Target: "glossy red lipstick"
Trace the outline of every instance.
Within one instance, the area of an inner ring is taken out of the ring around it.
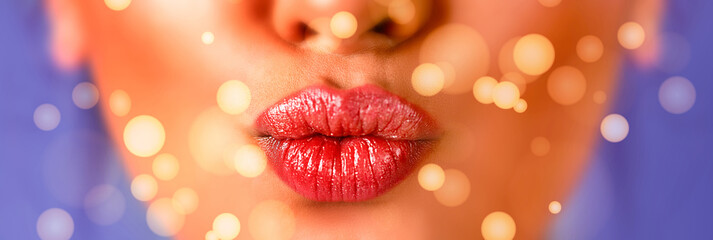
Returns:
[[[361,201],[370,199],[386,192],[406,177],[431,146],[438,133],[438,129],[433,119],[421,110],[402,99],[376,86],[364,86],[347,90],[339,90],[321,87],[310,87],[282,100],[262,113],[256,120],[255,128],[260,135],[259,141],[276,173],[287,185],[306,198],[317,201]]]

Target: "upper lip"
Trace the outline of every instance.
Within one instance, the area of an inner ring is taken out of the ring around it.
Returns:
[[[323,87],[310,87],[282,100],[265,111],[256,119],[255,128],[260,136],[278,139],[298,139],[315,135],[322,135],[332,137],[365,136],[369,135],[386,139],[401,140],[435,140],[440,134],[436,123],[427,113],[402,99],[378,87],[371,85],[367,85],[345,91]]]

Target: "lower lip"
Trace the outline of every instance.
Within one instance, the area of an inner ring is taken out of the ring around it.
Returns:
[[[309,137],[296,139],[277,139],[270,137],[260,138],[260,144],[265,150],[274,170],[292,189],[309,199],[317,201],[328,201],[332,202],[343,201],[349,202],[369,200],[378,196],[389,190],[410,174],[419,159],[432,145],[432,141],[420,140],[393,140],[373,136],[329,137],[322,135],[317,135]]]

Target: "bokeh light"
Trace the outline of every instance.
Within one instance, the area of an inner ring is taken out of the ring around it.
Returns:
[[[186,215],[193,213],[197,209],[199,201],[199,197],[195,190],[185,187],[177,190],[174,194],[172,198],[173,207],[178,213]]]
[[[546,7],[554,7],[558,6],[561,2],[563,0],[538,0],[538,2],[542,5]]]
[[[627,22],[620,26],[618,33],[618,40],[622,47],[626,48],[631,50],[636,49],[642,46],[645,40],[646,36],[644,29],[639,23],[635,22]]]
[[[207,45],[211,45],[214,41],[215,40],[215,36],[212,32],[206,31],[208,32],[203,32],[201,36],[201,40],[203,44]]]
[[[460,205],[464,203],[468,198],[470,194],[471,190],[471,185],[470,181],[466,175],[462,172],[458,170],[454,169],[449,169],[444,171],[445,176],[445,180],[442,186],[434,192],[434,196],[438,202],[445,206],[451,207],[455,207]]]
[[[615,143],[624,140],[627,136],[629,132],[629,126],[628,122],[625,117],[619,114],[608,114],[602,121],[600,126],[600,130],[602,135],[607,141]]]
[[[167,237],[175,235],[183,227],[185,220],[185,216],[175,211],[173,207],[172,200],[169,198],[162,198],[151,203],[147,210],[146,219],[149,229],[157,235]]]
[[[493,101],[499,108],[505,109],[509,109],[514,107],[517,103],[520,98],[520,93],[518,87],[514,83],[507,81],[499,82],[493,89],[492,95]]]
[[[526,111],[528,106],[527,101],[523,99],[519,99],[513,108],[515,112],[520,113],[522,113]]]
[[[212,107],[200,114],[193,122],[189,131],[189,148],[192,158],[196,162],[199,167],[208,172],[220,175],[227,175],[235,173],[234,168],[234,156],[242,138],[241,132],[234,127],[234,122],[230,116],[216,107]]]
[[[146,174],[142,174],[137,176],[132,180],[131,185],[131,190],[132,194],[137,200],[144,201],[148,201],[152,199],[156,196],[158,189],[158,185],[156,181],[152,176]]]
[[[124,116],[130,112],[131,106],[131,100],[129,96],[125,91],[121,90],[115,90],[110,94],[109,101],[109,105],[110,111],[114,114],[119,117]]]
[[[38,235],[40,239],[45,240],[66,240],[70,239],[74,232],[74,222],[70,214],[65,211],[65,210],[57,208],[52,208],[46,210],[38,217],[36,226],[36,230]]]
[[[474,83],[473,88],[473,95],[477,101],[483,104],[488,104],[493,103],[493,91],[494,87],[498,84],[497,80],[489,76],[485,76],[480,78]]]
[[[96,105],[99,99],[99,94],[98,90],[94,84],[87,82],[78,83],[74,88],[72,92],[72,100],[76,106],[82,109],[90,109]]]
[[[217,102],[220,109],[229,114],[237,115],[245,111],[249,107],[251,100],[251,94],[250,90],[247,85],[240,81],[236,80],[230,80],[223,83],[219,88],[217,94]]]
[[[433,96],[440,92],[443,89],[445,78],[444,72],[442,71],[440,67],[435,64],[429,63],[425,63],[420,65],[413,71],[412,78],[412,86],[415,91],[421,95],[426,96]]]
[[[211,230],[207,232],[206,231],[205,240],[220,240],[220,239],[216,233]]]
[[[531,141],[530,146],[531,152],[536,156],[542,157],[548,154],[550,150],[550,143],[548,139],[544,137],[536,137]]]
[[[441,167],[432,163],[430,163],[425,165],[419,170],[418,175],[418,181],[421,187],[428,191],[433,191],[437,190],[443,186],[445,179],[445,173]]]
[[[658,97],[661,106],[668,112],[674,114],[683,114],[692,108],[696,100],[696,90],[692,83],[686,78],[679,76],[674,76],[664,81],[659,88]]]
[[[253,144],[245,144],[237,149],[234,158],[234,162],[236,171],[241,175],[245,177],[251,178],[259,176],[265,169],[267,164],[266,156],[262,149],[258,146]]]
[[[484,218],[481,227],[481,232],[484,239],[489,240],[509,240],[513,239],[516,233],[516,225],[514,219],[508,214],[504,212],[500,211],[496,211],[489,214]]]
[[[140,115],[130,120],[126,125],[123,134],[124,143],[128,150],[128,151],[137,156],[142,157],[149,157],[160,151],[164,144],[165,140],[165,131],[160,121],[152,116],[146,115]]]
[[[583,61],[588,63],[592,63],[598,61],[602,57],[604,50],[604,46],[602,42],[598,37],[592,35],[588,35],[583,37],[577,42],[576,49],[577,54],[579,58]]]
[[[106,184],[102,184],[91,189],[87,194],[84,201],[84,209],[87,216],[91,221],[98,225],[104,225],[102,226],[110,225],[120,220],[124,213],[126,205],[124,195],[114,186]]]
[[[553,45],[545,36],[538,34],[528,34],[519,39],[516,43],[513,50],[513,59],[517,68],[524,73],[530,75],[541,75],[550,69],[555,59],[555,53]]]
[[[254,207],[249,216],[249,232],[256,240],[286,240],[291,238],[294,234],[296,225],[294,213],[290,207],[281,201],[273,200],[265,200]]]
[[[239,219],[235,215],[228,213],[222,213],[215,218],[212,225],[213,229],[211,230],[216,233],[220,239],[232,239],[236,238],[239,234],[241,229],[241,225]]]
[[[40,129],[44,131],[50,131],[56,128],[60,122],[61,118],[61,115],[58,109],[54,105],[50,104],[42,104],[36,108],[33,115],[33,119],[36,126]]]
[[[550,96],[557,103],[564,105],[571,105],[576,103],[584,97],[587,85],[584,74],[579,70],[570,66],[563,66],[554,70],[549,76],[547,84],[547,89]]]
[[[549,203],[548,208],[549,212],[553,214],[557,214],[561,212],[562,208],[561,203],[557,201],[553,201]]]
[[[179,163],[175,156],[167,153],[164,153],[157,155],[152,164],[152,169],[154,176],[159,179],[165,181],[173,179],[178,173],[179,169]]]
[[[441,70],[446,74],[447,80],[442,92],[449,94],[461,94],[471,91],[474,81],[480,77],[486,74],[489,68],[489,49],[487,43],[480,33],[469,26],[461,24],[454,24],[452,23],[441,26],[430,32],[421,44],[419,56],[420,63],[434,63],[440,66],[446,66]]]
[[[387,9],[389,17],[396,23],[402,25],[410,23],[414,18],[416,14],[416,9],[414,3],[410,0],[394,0],[388,5],[388,9]]]
[[[498,65],[499,69],[502,74],[513,73],[519,73],[524,78],[525,78],[527,83],[533,82],[538,79],[539,76],[533,76],[525,74],[517,67],[514,61],[514,50],[515,46],[522,36],[517,36],[508,40],[502,45],[500,50],[498,54]]]
[[[604,91],[598,90],[600,91],[595,91],[593,94],[593,101],[598,104],[603,104],[607,99],[607,95]]]
[[[345,11],[342,11],[335,14],[331,19],[330,23],[330,27],[332,34],[338,38],[346,39],[352,37],[356,33],[358,25],[357,20],[355,16],[349,12]]]
[[[110,9],[116,11],[121,11],[125,9],[131,4],[132,0],[104,0],[105,5]]]

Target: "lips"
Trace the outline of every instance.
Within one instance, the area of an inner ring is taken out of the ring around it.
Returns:
[[[335,202],[342,201],[362,201],[374,198],[388,191],[410,174],[420,159],[428,152],[438,134],[438,129],[434,120],[421,110],[406,101],[375,86],[369,85],[348,90],[339,90],[321,87],[310,87],[282,100],[262,113],[256,120],[255,128],[260,135],[259,143],[265,152],[275,172],[284,182],[298,193],[311,200]]]

